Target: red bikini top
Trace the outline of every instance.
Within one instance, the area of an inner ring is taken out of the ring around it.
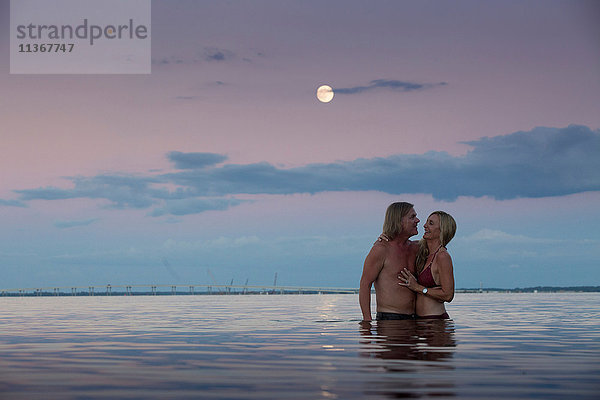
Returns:
[[[418,283],[422,285],[427,288],[436,287],[434,286],[439,286],[435,281],[432,274],[431,270],[431,266],[438,252],[442,247],[441,245],[436,251],[433,256],[431,261],[427,267],[423,270],[422,270],[417,279]]]
[[[422,285],[427,288],[438,286],[440,286],[435,283],[431,270],[430,265],[420,273],[418,277],[418,283]]]

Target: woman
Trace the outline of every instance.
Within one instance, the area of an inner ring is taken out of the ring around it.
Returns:
[[[445,246],[451,241],[456,231],[456,223],[452,216],[442,211],[435,211],[428,218],[424,227],[425,232],[419,244],[419,249],[416,260],[416,278],[405,267],[398,277],[402,280],[399,284],[408,288],[417,293],[416,308],[416,314],[418,318],[431,319],[449,319],[443,303],[452,301],[454,294],[454,283],[452,259]]]

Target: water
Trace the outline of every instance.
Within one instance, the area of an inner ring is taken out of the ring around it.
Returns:
[[[447,308],[454,321],[385,321],[361,327],[356,295],[309,295],[82,297],[0,298],[0,399],[337,399],[436,398],[484,398],[531,399],[599,398],[600,389],[600,294],[539,294],[459,294]]]

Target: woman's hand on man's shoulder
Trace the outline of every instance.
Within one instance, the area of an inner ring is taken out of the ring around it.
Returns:
[[[382,233],[377,239],[374,244],[385,242],[389,242],[390,240],[390,238],[384,233]]]

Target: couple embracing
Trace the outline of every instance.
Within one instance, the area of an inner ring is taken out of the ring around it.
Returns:
[[[424,236],[418,243],[409,239],[418,233],[417,227],[419,220],[412,204],[404,202],[398,202],[390,205],[387,210],[383,227],[383,233],[375,243],[365,260],[359,291],[359,301],[364,321],[371,321],[371,286],[375,286],[377,309],[376,320],[425,319],[449,319],[443,303],[452,301],[454,294],[454,282],[452,260],[445,247],[455,235],[456,224],[452,216],[442,211],[436,211],[431,214],[424,225]]]

